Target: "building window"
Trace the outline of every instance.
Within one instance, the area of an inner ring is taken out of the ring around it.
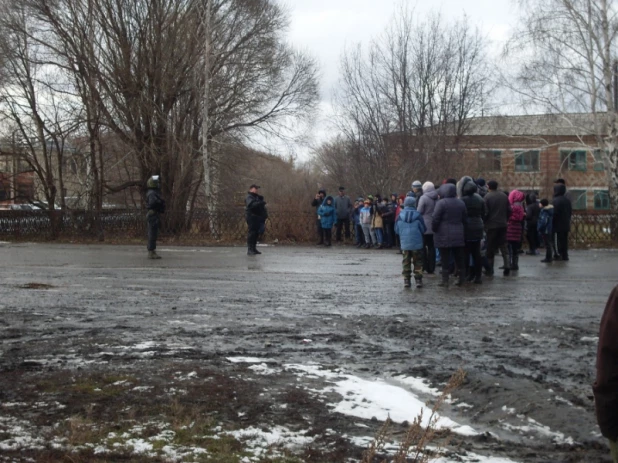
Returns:
[[[572,208],[575,210],[587,210],[587,205],[586,190],[568,190],[571,197],[572,203]]]
[[[594,191],[594,210],[610,210],[610,203],[609,192],[606,190]]]
[[[539,171],[539,165],[540,151],[536,150],[529,150],[525,151],[521,150],[516,150],[518,151],[514,151],[515,161],[515,172],[534,172]]]
[[[583,150],[575,150],[571,151],[561,151],[561,168],[565,166],[567,170],[572,171],[586,171],[586,161],[587,151]]]
[[[593,151],[594,161],[594,165],[593,170],[596,171],[605,171],[605,165],[603,161],[603,157],[602,150],[598,149],[597,149]]]
[[[477,158],[478,162],[478,172],[501,172],[502,168],[501,163],[501,150],[483,150],[478,152]]]

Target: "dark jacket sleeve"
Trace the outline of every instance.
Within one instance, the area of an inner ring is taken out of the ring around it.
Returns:
[[[611,293],[601,320],[600,327],[596,366],[597,374],[593,388],[597,420],[603,436],[614,441],[618,440],[618,316],[618,286],[616,286]]]
[[[311,204],[313,206],[311,207],[316,207],[316,208],[320,206],[321,204],[321,202],[317,199],[314,198]]]
[[[440,225],[443,219],[444,211],[445,213],[444,201],[438,201],[434,210],[432,224],[432,229],[434,233],[438,231],[440,227]]]

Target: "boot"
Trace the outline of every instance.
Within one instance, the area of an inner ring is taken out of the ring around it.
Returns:
[[[161,255],[160,257],[154,250],[152,251],[148,251],[148,259],[161,259]]]
[[[258,251],[256,246],[255,245],[252,249],[254,253],[254,254],[258,255],[262,254],[259,250]]]
[[[411,278],[404,278],[404,287],[406,288],[410,288],[411,286]]]
[[[519,253],[517,253],[513,255],[512,261],[511,270],[516,271],[520,270],[519,269],[518,265],[519,257]]]
[[[447,287],[449,286],[449,282],[448,278],[446,279],[443,278],[438,285],[438,286],[443,287]]]
[[[253,255],[257,255],[257,253],[251,248],[249,248],[247,254],[248,255],[252,256]]]
[[[473,283],[476,284],[482,284],[482,279],[480,275],[475,278]]]
[[[422,288],[423,284],[422,282],[422,278],[415,278],[416,286],[416,288]]]

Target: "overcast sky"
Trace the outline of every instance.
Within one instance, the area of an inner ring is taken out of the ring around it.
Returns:
[[[319,61],[321,72],[321,101],[322,115],[314,130],[315,140],[319,141],[328,137],[329,131],[327,120],[331,111],[330,107],[332,90],[337,84],[340,56],[346,45],[365,44],[383,32],[400,5],[402,0],[278,0],[289,9],[291,16],[289,40],[294,46],[308,52]],[[432,11],[440,11],[446,20],[460,19],[466,13],[472,25],[477,25],[491,41],[493,50],[497,50],[507,37],[515,22],[517,10],[512,0],[450,0],[417,2],[404,0],[418,15],[423,16]],[[301,158],[305,157],[307,149],[300,149],[297,153]]]

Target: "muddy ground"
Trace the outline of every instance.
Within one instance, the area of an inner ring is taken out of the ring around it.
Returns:
[[[162,261],[147,261],[143,247],[24,244],[2,244],[0,254],[4,270],[0,288],[0,461],[129,461],[116,434],[130,431],[127,423],[142,423],[142,438],[162,432],[154,417],[164,415],[176,432],[199,423],[214,436],[203,447],[223,442],[215,431],[283,427],[308,437],[294,448],[256,458],[237,437],[227,439],[221,455],[237,454],[239,458],[219,461],[349,461],[361,458],[362,446],[354,438],[374,435],[380,425],[379,416],[350,416],[332,408],[342,399],[324,374],[300,375],[295,365],[312,365],[344,375],[404,387],[403,378],[421,378],[438,390],[459,367],[467,371],[466,379],[441,414],[476,431],[473,436],[456,434],[449,445],[449,461],[577,462],[609,461],[595,421],[592,392],[598,325],[608,294],[618,280],[618,252],[609,250],[573,251],[570,263],[540,264],[540,257],[521,256],[519,274],[507,278],[500,275],[477,286],[437,288],[438,277],[426,277],[424,289],[404,290],[400,273],[400,256],[393,251],[359,250],[352,247],[264,247],[262,256],[248,257],[243,248],[161,248]],[[429,387],[406,387],[424,401],[433,397]],[[166,461],[151,454],[130,453],[134,461]],[[217,461],[188,454],[175,457],[180,461]],[[189,448],[198,444],[194,438],[175,443]],[[72,445],[75,457],[66,459],[66,449]]]

